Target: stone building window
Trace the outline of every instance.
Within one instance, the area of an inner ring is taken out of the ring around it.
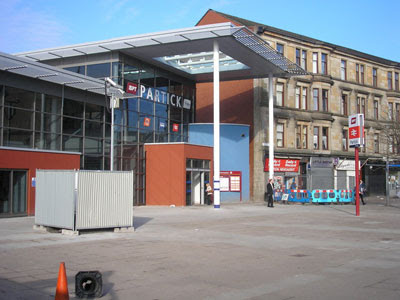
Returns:
[[[329,74],[328,73],[328,67],[327,54],[322,53],[321,56],[321,73],[325,75]]]
[[[302,50],[301,59],[301,67],[305,70],[307,70],[307,52],[306,50]]]
[[[374,100],[373,106],[374,104],[374,119],[377,120],[379,119],[379,100],[380,99],[376,98]]]
[[[295,104],[298,109],[306,110],[307,108],[307,87],[301,87],[297,86],[296,89],[296,102]]]
[[[347,80],[347,62],[345,60],[341,60],[341,79],[343,80]]]
[[[282,123],[277,123],[276,130],[276,146],[280,148],[283,148],[284,146],[284,124]]]
[[[360,114],[364,114],[364,117],[366,117],[366,116],[365,112],[366,113],[365,109],[366,105],[366,98],[362,96],[358,96],[357,99],[357,113]]]
[[[328,132],[329,128],[327,127],[322,127],[322,150],[326,150],[330,149],[327,147],[329,146],[328,143]]]
[[[319,109],[319,89],[313,89],[313,109],[314,111],[318,111]]]
[[[342,94],[341,97],[341,113],[343,116],[347,116],[348,114],[348,95],[346,94]]]
[[[393,88],[392,76],[392,72],[390,70],[387,74],[388,88],[390,90],[394,89]]]
[[[318,52],[313,52],[312,58],[313,62],[312,67],[313,65],[313,73],[318,73]]]
[[[318,126],[314,126],[313,131],[313,142],[314,150],[318,150],[319,148],[319,128]]]
[[[377,72],[377,68],[373,68],[373,86],[376,87],[377,87],[377,83],[378,79],[377,76],[378,76]]]
[[[374,136],[374,151],[375,153],[379,153],[379,134],[375,133]]]
[[[322,111],[327,112],[328,110],[328,90],[324,89],[322,91]]]
[[[279,106],[284,106],[284,92],[283,87],[284,89],[284,84],[280,83],[277,83],[276,86],[276,105]]]
[[[279,43],[277,43],[277,51],[283,55],[284,55],[284,45]]]
[[[343,129],[342,132],[342,151],[348,151],[348,129]]]
[[[299,149],[307,149],[308,147],[308,126],[306,125],[297,125],[296,130],[296,148]]]

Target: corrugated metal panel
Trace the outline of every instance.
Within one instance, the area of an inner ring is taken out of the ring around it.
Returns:
[[[78,186],[78,198],[76,212],[76,229],[104,228],[119,227],[126,227],[133,226],[133,172],[85,171],[79,171]]]
[[[35,215],[35,224],[60,228],[73,229],[74,225],[74,187],[75,171],[36,170],[36,192]]]

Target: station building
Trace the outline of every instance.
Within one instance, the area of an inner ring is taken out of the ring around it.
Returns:
[[[215,164],[209,124],[196,124],[196,84],[203,82],[212,82],[215,77],[214,56],[218,61],[220,81],[281,76],[304,75],[304,70],[284,57],[244,26],[235,26],[230,23],[225,23],[119,38],[103,41],[21,53],[14,55],[0,53],[0,179],[1,193],[0,216],[34,215],[35,198],[35,173],[37,169],[134,170],[134,194],[133,205],[183,205],[204,204],[204,184],[212,181]],[[249,134],[249,125],[225,125],[226,130],[221,130],[221,153],[232,156],[220,164],[222,201],[250,201],[249,156],[248,152]],[[233,163],[238,160],[233,157],[232,143],[238,145],[241,160],[239,164]],[[109,108],[110,97],[115,105],[113,115]],[[189,128],[193,125],[195,134],[191,137]],[[105,78],[110,78],[116,86],[108,84]]]

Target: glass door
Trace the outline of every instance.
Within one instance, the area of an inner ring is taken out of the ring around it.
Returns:
[[[26,214],[27,192],[27,171],[21,170],[0,170],[0,215],[6,216],[15,215],[21,215]]]

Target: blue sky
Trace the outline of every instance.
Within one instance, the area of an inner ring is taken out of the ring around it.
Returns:
[[[166,1],[108,0],[0,0],[0,51],[10,53],[55,47],[132,35],[194,26],[209,8],[222,12],[300,34],[388,59],[400,62],[400,0],[338,0],[334,1],[312,0],[284,0],[280,1],[260,0],[188,0],[184,1],[170,0]]]

